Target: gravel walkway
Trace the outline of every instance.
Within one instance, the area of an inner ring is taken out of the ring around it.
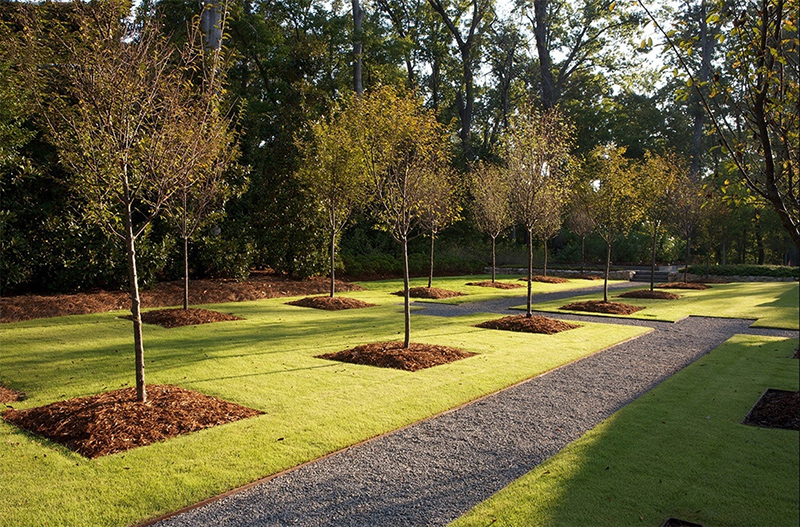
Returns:
[[[608,322],[653,327],[654,331],[457,409],[292,470],[272,479],[156,524],[166,526],[408,526],[445,525],[553,455],[607,417],[737,333],[797,337],[797,331],[751,329],[747,320],[691,317],[675,324],[633,320],[604,319]],[[507,310],[510,305],[520,305],[520,298],[469,305],[438,307],[417,313],[445,315]],[[597,321],[596,317],[559,315],[559,318]],[[584,293],[572,291],[568,296]]]

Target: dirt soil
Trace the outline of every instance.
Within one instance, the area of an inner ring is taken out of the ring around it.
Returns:
[[[57,402],[45,406],[24,410],[7,410],[2,416],[6,421],[64,446],[86,457],[91,458],[121,452],[199,430],[255,416],[262,412],[192,391],[169,385],[148,385],[148,399],[146,403],[136,403],[136,388],[127,388],[86,397]]]
[[[741,423],[754,426],[795,430],[800,430],[800,391],[791,391],[768,389],[755,405],[749,414]]]
[[[573,324],[557,320],[542,316],[536,316],[528,317],[525,315],[514,315],[484,322],[475,326],[482,328],[534,333],[553,334],[580,327],[580,325]]]
[[[459,292],[433,287],[429,288],[425,287],[415,287],[409,289],[409,294],[412,298],[435,299],[441,299],[459,296],[464,296],[464,294]],[[404,291],[398,291],[392,294],[399,296],[404,296]]]
[[[333,353],[318,355],[317,358],[340,361],[348,363],[398,369],[412,372],[466,358],[476,354],[448,347],[428,344],[411,343],[409,348],[404,348],[402,342],[394,341],[390,342],[381,342],[363,345]]]
[[[626,315],[634,313],[644,309],[643,307],[635,306],[627,304],[615,302],[591,301],[585,301],[581,302],[576,302],[568,304],[559,308],[563,310],[582,311],[609,314],[613,314]]]
[[[535,282],[550,283],[554,284],[559,283],[565,283],[569,281],[568,279],[560,277],[549,276],[537,275],[532,275],[531,280]],[[523,277],[525,278],[520,278],[521,281],[527,282],[527,277]]]
[[[670,289],[678,289],[699,290],[703,290],[708,289],[711,287],[703,283],[697,282],[671,282],[657,285],[655,287],[659,288]]]
[[[480,282],[472,282],[465,284],[470,286],[491,287],[504,290],[515,289],[524,287],[524,285],[505,282],[501,282],[497,281],[493,282],[489,281],[484,281]]]
[[[0,404],[6,404],[21,401],[25,399],[26,395],[25,393],[0,385]]]
[[[314,297],[307,297],[295,301],[287,302],[287,304],[296,306],[312,308],[335,311],[342,310],[363,308],[376,306],[376,304],[367,303],[357,299],[342,297],[316,296]]]
[[[617,296],[624,298],[656,299],[674,300],[682,298],[677,294],[664,291],[636,290],[623,293]]]
[[[197,325],[217,322],[243,320],[242,318],[230,314],[199,308],[190,308],[185,310],[181,308],[165,309],[142,312],[141,317],[143,322],[149,324],[159,325],[166,328],[172,328],[191,325]],[[132,315],[128,315],[121,318],[132,320]]]
[[[329,289],[329,278],[314,278],[306,280],[293,280],[270,271],[254,271],[245,282],[223,279],[207,279],[190,281],[190,303],[198,304],[235,302],[268,298],[320,294]],[[130,308],[129,294],[124,291],[96,291],[65,295],[24,295],[0,298],[0,323],[13,322],[41,318],[104,312]],[[181,305],[183,301],[183,281],[159,283],[154,289],[141,291],[142,308],[160,307]],[[363,290],[359,285],[337,281],[336,288],[340,291],[350,291]]]

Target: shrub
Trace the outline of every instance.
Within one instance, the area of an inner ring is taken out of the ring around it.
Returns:
[[[772,265],[715,265],[709,267],[708,274],[716,276],[758,276],[781,277],[792,277],[796,278],[800,277],[800,268],[796,267]],[[706,265],[693,265],[688,268],[688,273],[699,275],[706,275]]]

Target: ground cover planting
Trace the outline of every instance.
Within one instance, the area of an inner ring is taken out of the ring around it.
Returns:
[[[512,287],[507,289],[499,287],[485,287],[481,285],[469,285],[487,281],[491,275],[478,275],[476,276],[466,276],[438,277],[434,279],[434,287],[458,292],[464,295],[449,298],[435,299],[415,299],[422,302],[433,302],[451,304],[457,304],[490,300],[501,298],[524,296],[525,292],[516,287]],[[592,287],[598,284],[581,279],[575,279],[560,283],[554,283],[532,282],[532,290],[533,294],[551,293]],[[366,282],[358,282],[357,284],[372,291],[380,291],[390,293],[397,292],[398,286],[402,289],[402,282],[395,279]],[[520,285],[519,275],[503,275],[503,279],[499,278],[495,281],[504,284]],[[410,287],[423,287],[427,285],[427,278],[412,278]],[[609,281],[609,283],[619,283],[619,281]],[[527,287],[526,283],[522,284],[523,288]]]
[[[412,341],[461,349],[478,355],[415,372],[348,364],[314,357],[364,344],[396,340],[403,327],[401,300],[389,293],[398,289],[397,280],[384,291],[366,291],[342,295],[378,305],[372,308],[332,312],[287,305],[283,298],[204,306],[217,311],[230,313],[244,320],[166,329],[148,324],[144,329],[148,383],[181,387],[263,412],[258,416],[196,432],[121,453],[89,459],[0,420],[0,491],[3,497],[0,520],[3,526],[40,525],[125,525],[171,511],[453,407],[647,331],[643,328],[590,324],[552,336],[485,330],[473,326],[494,317],[486,314],[448,319],[419,315],[412,316]],[[119,312],[24,321],[0,326],[3,349],[0,366],[7,387],[26,392],[28,399],[10,404],[17,409],[35,408],[58,401],[129,387],[133,381],[130,323]]]
[[[675,321],[690,315],[735,318],[756,319],[752,327],[796,329],[800,326],[798,319],[799,292],[797,283],[776,282],[768,283],[749,282],[745,283],[715,284],[712,288],[705,290],[680,290],[681,298],[676,300],[625,298],[625,303],[644,308],[631,315],[602,315],[605,316],[624,316],[648,320]],[[533,307],[539,311],[570,312],[577,314],[586,314],[580,311],[562,310],[565,301],[539,302]],[[596,301],[602,298],[602,293],[570,298],[570,302]],[[611,301],[622,292],[608,296]],[[523,305],[515,309],[524,309]]]
[[[661,525],[669,517],[705,525],[723,526],[748,525],[794,526],[800,513],[798,460],[800,456],[797,431],[746,426],[740,423],[767,387],[793,391],[798,389],[797,363],[790,359],[799,341],[739,335],[667,380],[566,447],[560,452],[453,523],[450,527],[544,525]]]

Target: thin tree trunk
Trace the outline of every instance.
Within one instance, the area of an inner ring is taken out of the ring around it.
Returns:
[[[496,237],[493,236],[492,239],[492,280],[491,278],[492,283],[495,283],[496,275]]]
[[[650,291],[654,291],[654,281],[655,265],[655,261],[657,238],[657,233],[654,231],[652,239],[651,256],[651,262],[650,285]]]
[[[528,234],[528,274],[527,297],[527,308],[526,315],[528,318],[532,317],[532,287],[533,265],[533,250],[532,229],[528,229]]]
[[[361,96],[363,92],[362,77],[362,24],[364,13],[360,6],[360,0],[352,0],[352,5],[354,24],[354,33],[353,52],[354,56],[353,65],[354,89],[357,95]]]
[[[585,260],[585,236],[581,236],[581,266],[580,273],[581,271],[581,276],[584,276]]]
[[[544,252],[543,272],[543,276],[547,277],[547,271],[548,253],[547,240],[543,240]]]
[[[404,269],[404,307],[405,321],[404,344],[404,348],[408,348],[410,344],[410,306],[409,281],[408,248],[408,240],[406,236],[402,240],[403,263]]]
[[[604,279],[604,288],[603,292],[604,296],[603,302],[608,302],[608,282],[610,270],[611,250],[611,245],[610,240],[606,240],[607,248],[607,252],[606,265]]]
[[[688,269],[690,261],[691,237],[687,236],[686,241],[686,253],[684,271],[683,281],[686,282],[687,280]]]
[[[135,241],[133,232],[132,215],[130,192],[127,181],[127,176],[125,176],[124,187],[124,194],[126,205],[125,230],[125,238],[128,261],[130,295],[131,299],[131,312],[133,320],[134,340],[136,385],[138,402],[146,402],[147,396],[145,384],[142,327],[138,281],[136,265]]]
[[[183,309],[188,311],[189,299],[189,271],[188,248],[188,236],[184,235],[183,237],[184,267],[184,274]]]
[[[336,234],[333,230],[331,234],[330,255],[330,297],[333,298],[335,293],[335,256],[336,244],[335,246]]]
[[[429,290],[432,286],[432,282],[434,271],[434,250],[435,236],[435,232],[431,232],[430,256],[430,266],[428,284]]]

